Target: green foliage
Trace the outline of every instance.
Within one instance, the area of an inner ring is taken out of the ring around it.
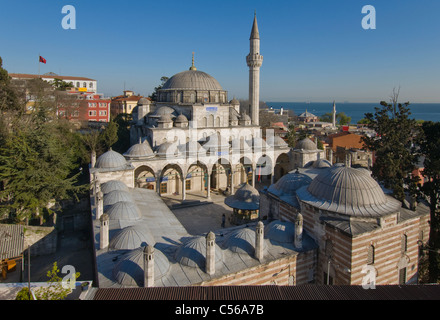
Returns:
[[[421,131],[418,137],[418,141],[420,155],[425,156],[423,174],[426,180],[420,188],[421,195],[428,199],[430,208],[430,233],[428,246],[433,249],[440,248],[440,219],[438,209],[440,202],[440,123],[438,122],[424,121],[421,127]],[[429,251],[429,282],[436,283],[440,280],[440,258],[438,252]]]
[[[70,287],[64,288],[62,282],[63,280],[58,274],[60,271],[57,265],[57,262],[54,262],[52,269],[47,272],[47,276],[49,279],[47,282],[48,286],[39,288],[35,291],[35,295],[38,300],[64,300],[71,291]],[[81,275],[78,271],[75,275],[75,280]]]
[[[286,135],[288,145],[290,148],[294,148],[296,144],[297,140],[295,129],[295,127],[293,123],[289,124],[287,136]]]
[[[32,296],[29,291],[29,288],[27,287],[23,287],[17,294],[15,300],[34,300]]]
[[[99,138],[105,150],[107,150],[113,146],[118,140],[118,129],[119,125],[112,119],[108,124],[106,128],[100,133]]]
[[[362,139],[367,149],[375,152],[376,160],[375,164],[372,169],[373,174],[379,181],[383,182],[385,187],[393,190],[394,196],[398,199],[403,202],[405,195],[405,184],[413,184],[410,178],[410,174],[413,170],[416,159],[411,147],[413,140],[413,131],[415,128],[415,121],[409,118],[410,112],[409,103],[401,104],[389,104],[383,101],[381,103],[382,108],[376,107],[375,114],[369,113],[365,114],[366,121],[370,123],[369,127],[375,130],[377,137],[363,137]]]
[[[65,91],[67,91],[65,90],[72,87],[72,85],[71,84],[64,81],[60,79],[55,78],[53,81],[53,85],[56,90]]]
[[[168,80],[169,78],[165,76],[162,76],[160,80],[161,82],[162,83],[158,86],[154,88],[154,92],[148,97],[153,101],[157,101],[157,97],[158,89],[159,91]]]
[[[346,125],[350,124],[351,120],[351,117],[347,116],[344,112],[341,112],[336,114],[336,123],[340,125]],[[319,120],[323,122],[327,122],[331,123],[333,120],[333,114],[329,112],[330,113],[326,113],[319,117]]]

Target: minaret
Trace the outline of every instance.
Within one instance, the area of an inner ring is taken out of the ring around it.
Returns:
[[[249,102],[250,114],[252,121],[252,125],[259,125],[259,100],[260,78],[260,68],[262,64],[263,60],[263,56],[260,55],[260,41],[256,15],[254,12],[254,19],[251,33],[250,38],[250,53],[246,58],[247,64],[249,68]]]
[[[335,100],[333,103],[332,119],[332,127],[335,128],[336,128],[336,111]]]

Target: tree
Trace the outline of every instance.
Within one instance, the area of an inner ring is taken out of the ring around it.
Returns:
[[[158,86],[154,88],[154,92],[148,97],[152,100],[150,101],[157,101],[157,95],[158,91],[162,88],[164,84],[168,81],[169,77],[163,76],[162,76],[160,80],[161,82],[162,83]]]
[[[382,108],[376,107],[374,115],[366,112],[365,117],[368,122],[371,129],[374,129],[377,135],[376,137],[361,137],[367,149],[375,152],[376,160],[372,170],[374,176],[388,188],[392,190],[395,197],[403,203],[405,196],[405,185],[411,185],[415,182],[411,178],[410,174],[414,168],[416,158],[411,147],[413,140],[413,131],[415,128],[415,121],[409,118],[410,115],[409,102],[403,104],[397,103],[397,96],[394,96],[391,103],[381,102]]]
[[[337,124],[342,125],[346,125],[350,124],[351,120],[351,117],[347,116],[344,112],[341,112],[336,114],[336,120]],[[333,120],[332,121],[333,114],[329,112],[330,113],[326,113],[319,117],[319,120],[323,122],[327,122],[331,123]]]
[[[107,150],[113,146],[118,140],[118,129],[119,125],[112,119],[111,119],[106,128],[102,131],[101,131],[99,139],[100,139],[105,150]]]
[[[288,146],[291,148],[294,148],[296,144],[297,140],[295,129],[295,127],[293,123],[290,123],[288,128],[288,132],[286,137],[287,139]]]
[[[420,188],[421,195],[428,199],[430,210],[430,231],[428,243],[428,249],[436,249],[440,248],[440,218],[439,216],[440,196],[440,122],[434,123],[430,121],[425,121],[421,127],[421,131],[419,135],[418,144],[420,148],[420,155],[425,156],[423,174],[426,180]],[[440,277],[440,262],[439,255],[436,251],[428,250],[428,256],[429,264],[428,269],[429,283],[437,283]]]
[[[64,300],[71,291],[72,290],[68,287],[63,286],[63,280],[58,274],[60,271],[57,265],[57,262],[54,262],[52,269],[47,272],[47,277],[49,278],[47,287],[41,287],[35,290],[35,295],[38,300]],[[75,275],[75,280],[81,275],[78,271]]]
[[[71,88],[72,86],[71,84],[60,79],[55,78],[52,83],[52,84],[56,90],[62,91],[66,91],[67,88]]]

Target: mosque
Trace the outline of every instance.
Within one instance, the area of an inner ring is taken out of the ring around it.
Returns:
[[[132,145],[123,155],[111,150],[92,160],[90,171],[92,190],[91,197],[97,281],[99,287],[204,286],[219,285],[297,285],[313,283],[319,284],[362,285],[366,278],[375,284],[403,284],[417,282],[419,243],[426,243],[429,232],[429,209],[422,203],[405,208],[375,181],[367,169],[351,167],[349,163],[332,165],[313,141],[307,138],[300,141],[292,150],[282,139],[272,138],[262,139],[258,119],[259,93],[259,72],[263,59],[260,53],[260,38],[255,15],[250,37],[250,52],[246,59],[249,70],[249,108],[240,109],[237,99],[228,100],[227,93],[213,77],[196,69],[193,61],[190,68],[171,77],[158,92],[156,103],[141,98],[133,115],[134,122],[131,128]],[[212,189],[229,191],[225,201],[234,213],[236,225],[197,235],[189,234],[162,199],[164,195],[175,194],[185,201],[187,192],[200,192],[209,200]],[[260,175],[268,177],[269,187],[257,191],[255,184]]]

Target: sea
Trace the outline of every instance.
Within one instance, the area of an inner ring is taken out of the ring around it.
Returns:
[[[322,102],[265,102],[269,108],[280,109],[281,107],[285,110],[293,110],[295,115],[299,115],[307,110],[309,112],[319,117],[327,113],[331,113],[333,109],[333,102],[326,103]],[[336,113],[343,112],[348,116],[352,118],[350,124],[356,124],[357,122],[365,117],[365,113],[375,113],[375,107],[383,107],[378,103],[364,103],[336,102]],[[421,120],[439,122],[440,120],[440,103],[410,103],[409,108],[411,113],[410,117],[417,120]]]

